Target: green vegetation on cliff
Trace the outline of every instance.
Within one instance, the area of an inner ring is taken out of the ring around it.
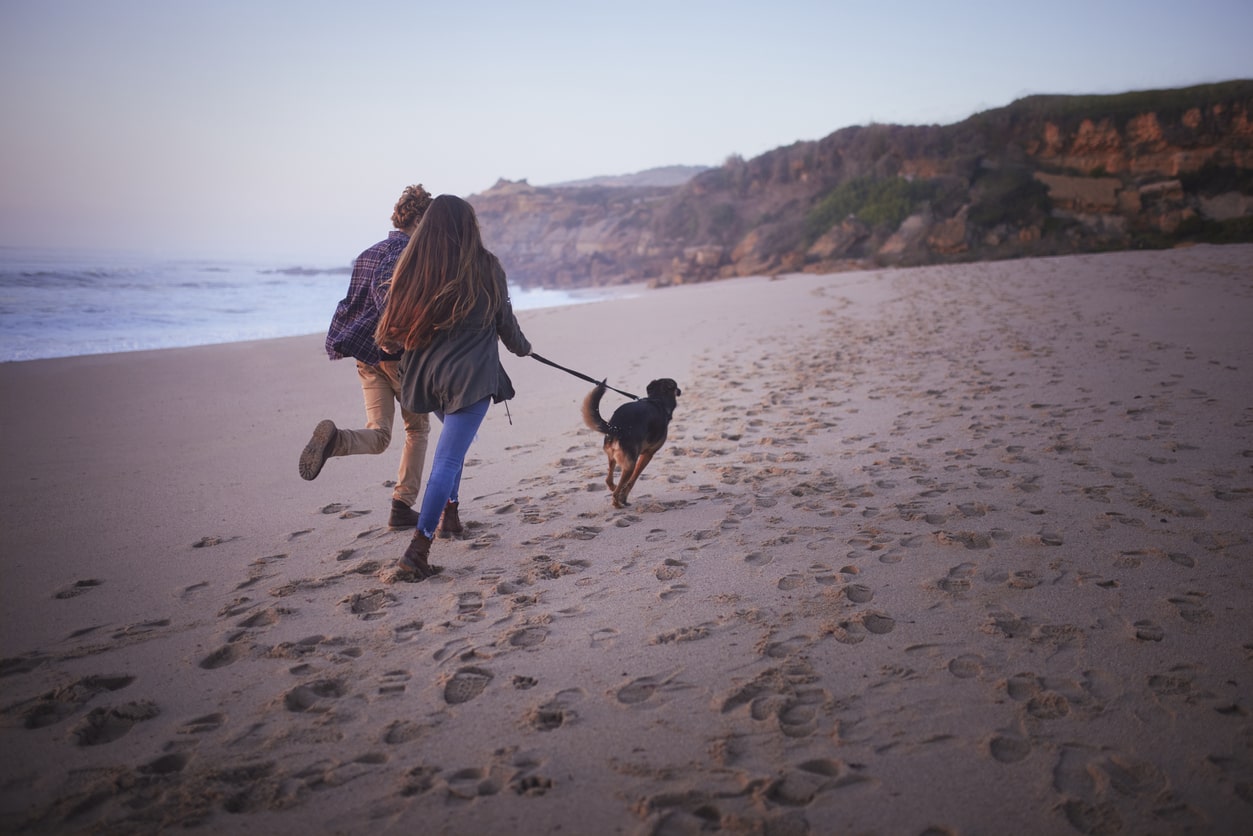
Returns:
[[[810,245],[836,224],[851,217],[873,229],[894,229],[922,203],[930,200],[938,193],[938,184],[932,181],[917,181],[898,176],[879,179],[872,176],[864,176],[848,180],[835,187],[809,212],[806,221],[806,232]]]

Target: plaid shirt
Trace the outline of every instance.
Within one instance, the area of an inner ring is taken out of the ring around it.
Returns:
[[[386,298],[386,286],[390,281],[395,264],[410,238],[404,231],[392,230],[386,239],[365,250],[355,260],[347,296],[338,304],[329,329],[325,345],[328,356],[333,360],[352,357],[369,365],[376,365],[383,360],[398,359],[399,355],[389,355],[381,352],[374,340],[374,333],[381,313],[380,306]]]

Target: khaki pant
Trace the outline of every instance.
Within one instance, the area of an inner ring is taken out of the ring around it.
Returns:
[[[383,361],[376,367],[357,361],[357,369],[362,387],[367,421],[365,429],[356,430],[338,429],[333,456],[382,453],[390,444],[395,413],[401,385],[397,361]],[[393,498],[413,507],[419,496],[429,433],[429,415],[422,413],[414,413],[402,407],[401,412],[405,430],[405,442],[401,457]]]

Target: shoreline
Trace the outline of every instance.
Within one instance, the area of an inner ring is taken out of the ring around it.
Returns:
[[[175,283],[168,300],[143,314],[170,321],[184,317],[177,333],[168,327],[149,334],[147,322],[128,307],[137,300],[122,293],[110,295],[107,305],[100,297],[104,288],[93,288],[95,301],[90,302],[90,325],[66,303],[49,301],[58,291],[46,290],[47,296],[22,297],[27,288],[14,289],[10,305],[13,312],[33,307],[39,315],[0,321],[0,347],[0,364],[103,354],[130,354],[135,352],[220,345],[323,334],[347,285],[343,276],[320,307],[307,289],[289,288],[265,299],[265,290],[253,290],[254,296],[240,296],[235,288],[219,288],[220,297],[209,303],[205,298],[193,297],[195,283]],[[637,295],[649,288],[644,282],[601,288],[556,289],[511,287],[519,310],[575,306]],[[83,328],[70,343],[45,340],[47,331],[65,333],[67,317]],[[255,321],[264,311],[296,306],[277,327],[271,320]],[[330,271],[278,271],[300,277],[320,277]],[[299,325],[306,328],[315,321],[316,328],[303,334],[281,333]],[[101,320],[114,322],[112,331],[97,331]],[[205,315],[194,307],[208,304],[216,312]],[[224,304],[238,307],[229,315],[223,315],[220,309]],[[62,288],[60,292],[70,299],[75,290]],[[179,311],[180,304],[193,306],[191,311]]]
[[[1253,615],[1248,611],[1253,553],[1253,245],[1227,246],[850,273],[733,279],[590,304],[518,312],[536,353],[631,391],[668,376],[682,388],[669,439],[620,511],[610,507],[599,437],[582,426],[578,408],[591,385],[534,361],[501,353],[519,397],[491,410],[468,456],[461,498],[467,538],[435,541],[431,559],[444,573],[422,584],[385,583],[409,536],[385,527],[400,441],[382,455],[332,459],[313,483],[296,476],[296,459],[317,420],[361,426],[360,390],[352,363],[326,361],[321,335],[0,364],[0,449],[7,464],[0,499],[0,607],[1,827],[7,832],[163,832],[183,826],[287,833],[428,827],[442,833],[566,831],[592,819],[605,832],[945,832],[1235,832],[1253,827]]]

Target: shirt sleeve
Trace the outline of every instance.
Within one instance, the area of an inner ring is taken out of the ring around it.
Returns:
[[[510,352],[516,355],[524,357],[530,355],[532,348],[530,343],[523,333],[513,311],[511,302],[509,298],[506,277],[503,269],[498,262],[495,264],[494,277],[499,284],[504,301],[496,317],[496,327],[497,333],[503,343]]]

